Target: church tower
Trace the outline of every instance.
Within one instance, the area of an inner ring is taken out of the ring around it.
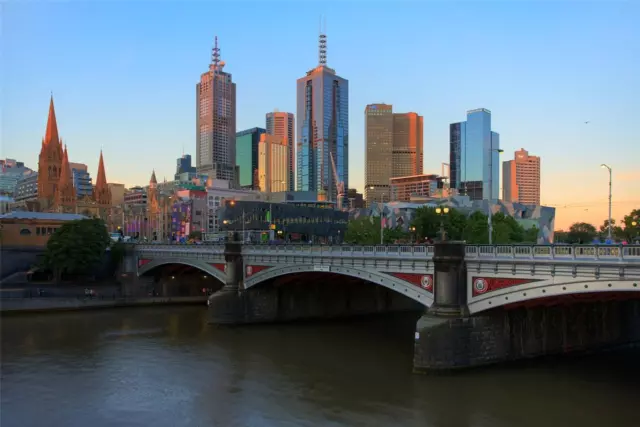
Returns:
[[[73,180],[68,158],[68,151],[65,145],[62,162],[60,169],[60,176],[55,195],[55,209],[60,212],[69,213],[75,213],[76,209],[76,192],[73,184]]]
[[[62,142],[59,137],[57,124],[53,100],[52,96],[50,102],[49,113],[46,128],[45,136],[42,141],[41,151],[39,156],[38,169],[38,198],[40,202],[40,210],[47,210],[51,208],[55,202],[56,194],[62,170],[63,156]]]
[[[95,203],[101,207],[110,207],[112,203],[112,197],[110,189],[107,183],[102,150],[100,154],[98,170],[96,181],[96,184],[93,191],[93,195]]]

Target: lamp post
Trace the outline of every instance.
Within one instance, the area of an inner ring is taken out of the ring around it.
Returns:
[[[492,245],[492,235],[493,231],[492,218],[492,212],[493,190],[493,153],[495,152],[499,154],[503,152],[503,150],[498,148],[491,148],[490,161],[489,194],[488,209],[489,207],[488,218],[489,244]]]
[[[383,234],[384,226],[383,222],[384,216],[384,201],[385,193],[381,194],[381,205],[382,205],[380,209],[380,224],[381,222],[380,229],[380,245],[383,245]],[[375,187],[376,186],[370,186],[369,189],[374,191]]]
[[[444,226],[444,218],[443,220],[444,215],[448,214],[449,212],[449,208],[447,207],[441,208],[439,207],[435,209],[436,214],[440,216],[441,220],[440,221],[440,227],[441,241],[446,241],[446,232]]]
[[[604,168],[608,169],[609,175],[609,186],[608,207],[608,238],[611,242],[612,238],[612,168],[606,164],[602,164],[600,168]]]
[[[410,229],[411,237],[411,243],[414,244],[416,239],[415,238],[416,227],[414,226],[410,226],[409,231]]]

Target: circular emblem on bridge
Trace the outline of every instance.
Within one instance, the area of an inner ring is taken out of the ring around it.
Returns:
[[[476,292],[480,294],[485,293],[488,289],[488,284],[486,280],[482,278],[478,278],[474,280],[473,285]]]
[[[433,283],[431,275],[423,275],[421,279],[421,285],[424,289],[428,290],[432,290],[433,286]]]
[[[252,268],[252,266],[247,266],[246,269],[246,274],[247,276],[251,276],[253,271]]]

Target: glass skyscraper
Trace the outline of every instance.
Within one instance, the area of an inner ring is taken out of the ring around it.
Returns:
[[[454,123],[450,125],[450,185],[457,190],[459,194],[468,195],[472,200],[493,199],[499,199],[499,172],[500,168],[499,159],[499,134],[491,130],[491,112],[483,108],[467,111],[467,122]]]
[[[297,191],[317,191],[320,200],[337,200],[337,191],[331,164],[332,158],[336,165],[338,179],[344,182],[344,189],[349,187],[348,156],[349,139],[348,130],[348,81],[337,75],[336,71],[326,66],[326,35],[320,34],[319,65],[297,80],[297,131],[296,135],[297,145]]]
[[[266,129],[256,127],[236,133],[236,164],[239,169],[239,184],[241,188],[250,189],[255,189],[257,181],[258,161],[258,148],[260,140],[260,136],[266,132]]]

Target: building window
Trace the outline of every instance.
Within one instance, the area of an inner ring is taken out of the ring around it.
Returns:
[[[31,230],[25,228],[20,230],[20,235],[32,235]]]

